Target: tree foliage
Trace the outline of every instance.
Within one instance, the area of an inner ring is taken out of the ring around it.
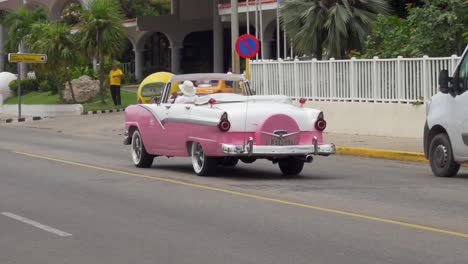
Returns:
[[[82,8],[81,4],[80,4],[76,2],[72,2],[68,4],[67,4],[63,10],[60,19],[65,23],[69,25],[75,25],[79,23],[81,21],[82,17],[83,8]]]
[[[313,54],[321,59],[324,51],[327,57],[344,58],[347,49],[361,49],[363,43],[366,37],[369,33],[376,14],[387,14],[389,11],[389,6],[386,0],[369,0],[365,1],[357,0],[293,0],[285,3],[281,11],[281,18],[286,30],[293,40],[296,49],[299,53],[306,54]]]
[[[137,1],[131,0],[119,0],[123,10],[124,10],[124,14],[126,18],[135,18],[139,16],[152,16],[165,15],[170,14],[171,8],[171,0],[141,0]]]
[[[366,57],[378,56],[383,57],[389,57],[404,56],[409,57],[426,55],[435,57],[440,56],[448,56],[452,54],[460,54],[468,41],[468,3],[464,0],[427,0],[423,6],[419,7],[408,7],[408,17],[404,19],[393,16],[391,17],[379,16],[374,27],[373,33],[367,38],[365,46],[366,51],[364,55]]]
[[[71,83],[68,67],[74,64],[78,59],[79,54],[76,48],[76,43],[79,37],[75,34],[71,34],[71,27],[63,23],[57,23],[43,22],[33,24],[31,32],[26,38],[26,41],[32,52],[43,53],[48,54],[48,63],[44,65],[47,73],[52,76],[61,68],[63,71],[70,88],[73,102],[76,103]],[[55,85],[61,85],[58,78],[54,78]]]
[[[92,59],[95,55],[99,60],[100,64],[99,76],[101,99],[104,104],[105,92],[104,87],[105,61],[106,57],[110,57],[118,55],[121,51],[123,47],[123,41],[125,37],[123,25],[122,26],[123,14],[121,8],[117,1],[113,0],[90,0],[83,11],[82,23],[80,23],[81,41],[81,46],[88,57]]]
[[[19,46],[23,41],[24,38],[30,34],[32,29],[32,25],[39,22],[48,20],[48,15],[46,10],[41,7],[39,7],[33,10],[29,10],[21,6],[16,12],[10,13],[5,16],[5,22],[8,27],[8,36],[7,40],[5,44],[5,48],[7,52],[12,52],[17,51]]]

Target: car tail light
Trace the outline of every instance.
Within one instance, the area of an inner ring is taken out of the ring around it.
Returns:
[[[218,125],[218,127],[222,132],[226,132],[230,129],[231,125],[228,119],[227,113],[224,113],[221,117],[220,121]]]
[[[327,125],[327,123],[324,119],[324,116],[322,111],[318,116],[317,121],[315,123],[315,128],[320,131],[326,130],[325,129]]]
[[[318,119],[315,124],[315,128],[320,131],[326,130],[325,129],[327,125],[327,122],[323,119]]]

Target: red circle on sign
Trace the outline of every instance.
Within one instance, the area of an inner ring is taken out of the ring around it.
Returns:
[[[236,51],[239,55],[239,56],[243,58],[248,59],[252,58],[256,56],[260,48],[260,45],[258,39],[254,36],[250,34],[244,34],[239,37],[236,42],[235,47]]]

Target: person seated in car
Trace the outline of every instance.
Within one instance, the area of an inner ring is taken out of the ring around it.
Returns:
[[[173,91],[175,92],[172,92],[170,99],[169,97],[169,102],[170,104],[174,104],[175,102],[175,101],[179,95],[177,91]]]
[[[189,81],[184,81],[183,84],[179,85],[179,88],[183,95],[179,96],[175,99],[175,104],[193,104],[195,100],[197,97],[195,88],[193,82]]]

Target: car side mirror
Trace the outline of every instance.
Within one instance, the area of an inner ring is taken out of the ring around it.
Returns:
[[[439,74],[439,89],[441,93],[445,93],[445,94],[449,93],[449,85],[450,79],[448,74],[448,70],[441,70]]]
[[[162,97],[152,97],[152,102],[155,104],[160,104],[161,98]]]

